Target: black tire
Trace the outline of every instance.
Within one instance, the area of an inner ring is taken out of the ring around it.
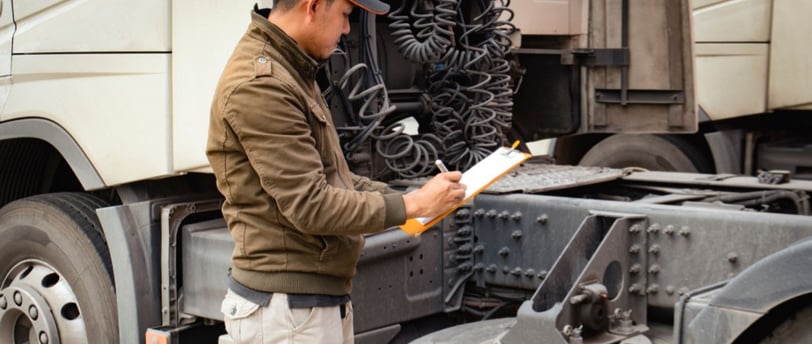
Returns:
[[[649,170],[662,171],[697,172],[711,173],[713,169],[707,157],[698,149],[688,141],[677,137],[652,135],[632,134],[619,134],[610,136],[597,143],[584,155],[579,164],[585,166],[601,166],[617,168],[636,167]]]
[[[59,193],[33,196],[12,202],[0,209],[0,337],[4,340],[11,338],[12,343],[31,341],[41,343],[43,334],[51,342],[55,342],[53,337],[58,335],[61,343],[118,343],[118,329],[116,299],[109,252],[95,210],[105,205],[100,199],[84,193]]]

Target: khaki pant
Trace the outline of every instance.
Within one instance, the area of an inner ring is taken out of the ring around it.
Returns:
[[[279,344],[317,343],[332,344],[350,344],[354,342],[352,305],[349,301],[346,305],[346,315],[342,319],[340,313],[340,307],[289,308],[287,294],[281,293],[274,293],[268,306],[262,307],[236,294],[229,290],[222,303],[221,310],[225,317],[225,326],[234,343]]]

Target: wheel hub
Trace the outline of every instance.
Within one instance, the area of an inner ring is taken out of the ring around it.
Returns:
[[[27,260],[19,263],[5,275],[0,286],[0,342],[5,342],[10,339],[12,343],[37,343],[41,344],[78,343],[86,340],[85,323],[78,306],[79,304],[73,291],[65,278],[48,264],[38,260]]]

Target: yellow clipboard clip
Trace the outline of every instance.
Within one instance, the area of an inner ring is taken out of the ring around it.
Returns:
[[[507,151],[503,153],[506,156],[508,156],[513,153],[520,144],[520,140],[516,140],[511,146],[510,150]]]

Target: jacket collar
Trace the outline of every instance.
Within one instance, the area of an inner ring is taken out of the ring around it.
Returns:
[[[295,40],[288,35],[279,27],[268,21],[267,17],[271,11],[266,9],[259,10],[256,6],[252,12],[252,25],[259,29],[258,38],[265,41],[273,48],[271,54],[278,54],[281,59],[288,62],[292,68],[292,70],[296,70],[304,80],[314,80],[319,67],[318,63],[304,52],[298,45]]]

